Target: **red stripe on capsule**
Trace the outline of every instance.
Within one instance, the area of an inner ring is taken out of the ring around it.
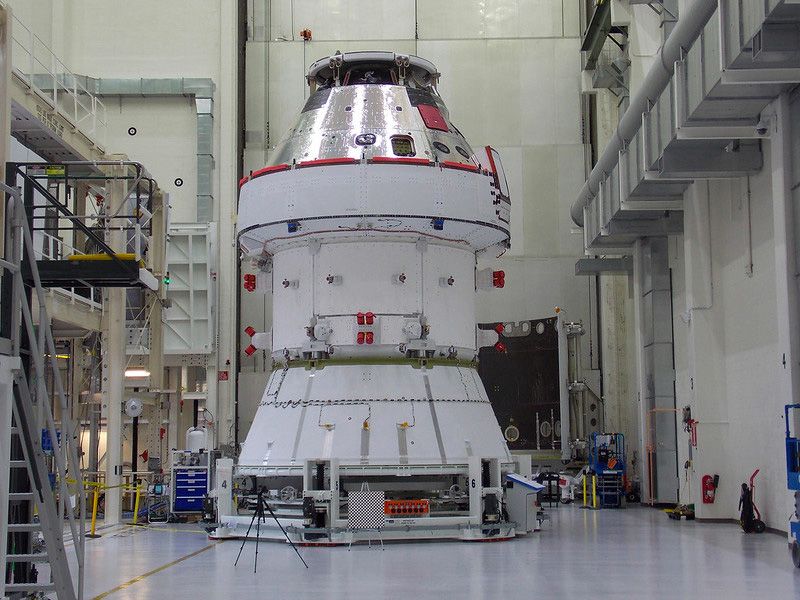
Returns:
[[[251,176],[251,179],[264,175],[287,170],[290,169],[290,165],[284,163],[279,165],[269,166],[263,168],[253,172]]]
[[[479,169],[478,165],[467,164],[450,161],[444,161],[440,163],[443,168],[447,168],[461,170],[477,172]]]
[[[425,158],[397,157],[378,156],[372,158],[369,162],[376,163],[387,163],[423,165],[428,166],[432,165],[433,161]]]
[[[300,168],[306,167],[332,165],[353,164],[358,162],[358,159],[347,157],[342,157],[338,158],[332,158],[318,159],[300,162],[297,166]]]

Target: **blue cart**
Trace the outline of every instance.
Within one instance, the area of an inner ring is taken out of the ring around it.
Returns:
[[[796,567],[800,568],[800,439],[798,432],[800,428],[791,426],[790,418],[795,417],[795,411],[800,409],[800,404],[790,404],[785,407],[786,443],[787,485],[789,490],[794,491],[795,503],[795,512],[790,524],[790,550],[793,562]],[[794,435],[791,434],[794,429]]]
[[[625,495],[624,483],[626,470],[625,443],[623,433],[602,433],[594,432],[591,437],[589,464],[591,470],[597,477],[597,494],[601,508],[617,508],[622,506],[622,499]]]

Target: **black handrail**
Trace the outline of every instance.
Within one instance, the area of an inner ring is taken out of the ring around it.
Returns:
[[[20,176],[45,198],[46,201],[54,207],[61,213],[62,217],[73,222],[78,229],[82,232],[116,263],[126,273],[133,274],[128,265],[117,256],[115,251],[110,247],[76,216],[64,206],[43,186],[37,181],[26,173],[17,164],[16,173]]]

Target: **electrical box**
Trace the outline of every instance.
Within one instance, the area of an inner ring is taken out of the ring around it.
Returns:
[[[510,520],[517,524],[516,530],[517,534],[525,534],[537,529],[537,519],[539,511],[538,494],[545,486],[514,473],[508,473],[506,477],[506,507]]]

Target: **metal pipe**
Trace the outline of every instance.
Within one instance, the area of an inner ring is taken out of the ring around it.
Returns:
[[[131,454],[131,470],[134,474],[138,469],[138,456],[139,422],[139,417],[137,416],[132,418],[132,431]]]
[[[560,428],[561,456],[561,461],[569,461],[572,456],[572,450],[570,444],[570,401],[569,384],[571,384],[568,353],[569,338],[566,333],[564,314],[559,310],[557,314],[558,355]],[[537,448],[538,446],[538,421],[537,423]]]
[[[601,183],[617,164],[620,153],[640,129],[642,124],[642,115],[660,95],[669,83],[674,71],[674,63],[681,58],[683,52],[689,49],[717,9],[718,0],[694,0],[682,13],[676,25],[655,58],[654,63],[635,95],[631,99],[628,108],[620,119],[617,130],[594,167],[571,208],[572,219],[579,226],[583,226],[583,210],[599,191]]]

